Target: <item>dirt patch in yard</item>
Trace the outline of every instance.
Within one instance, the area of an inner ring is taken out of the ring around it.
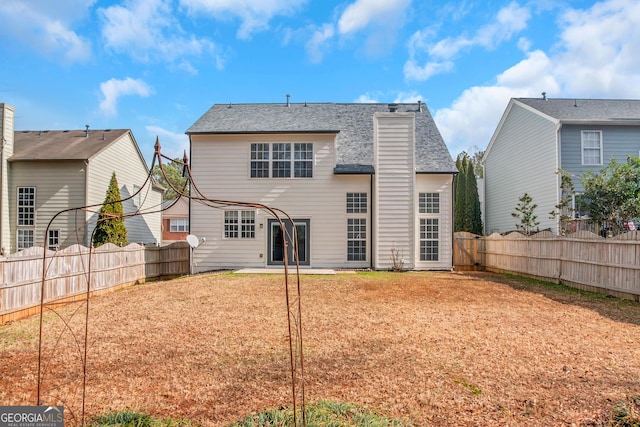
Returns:
[[[305,276],[301,277],[307,401],[340,400],[379,409],[390,416],[411,419],[417,425],[602,426],[616,402],[640,395],[640,304],[571,291],[516,278],[488,273],[360,273],[331,276]],[[291,405],[286,314],[282,276],[215,274],[142,285],[90,300],[86,411],[91,417],[110,410],[137,409],[155,416],[185,418],[210,426],[222,426],[264,409]],[[83,341],[84,306],[76,304],[57,310],[63,319],[48,312],[45,324],[46,348],[43,369],[46,373],[42,396],[47,404],[64,404],[71,423],[78,421],[82,350],[75,344]],[[0,327],[0,405],[33,405],[36,398],[38,318],[31,318]]]

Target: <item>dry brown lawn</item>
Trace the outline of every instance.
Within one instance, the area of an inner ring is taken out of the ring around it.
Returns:
[[[490,273],[359,273],[301,277],[307,401],[340,400],[381,410],[386,415],[413,420],[415,425],[452,426],[564,426],[603,425],[615,403],[640,394],[640,303],[577,293],[557,287]],[[90,300],[86,411],[90,417],[110,410],[134,409],[162,417],[184,418],[209,426],[223,426],[254,412],[291,405],[286,310],[282,275],[211,274],[141,285]],[[79,349],[74,343],[83,341],[84,306],[76,303],[45,315],[42,398],[48,404],[64,404],[71,424],[77,422],[80,411],[78,393],[82,377]],[[38,318],[31,318],[0,327],[0,405],[36,404]],[[63,334],[62,317],[70,327]]]

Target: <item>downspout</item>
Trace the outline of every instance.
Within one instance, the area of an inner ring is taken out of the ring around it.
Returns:
[[[457,174],[455,171],[452,175],[451,188],[451,218],[452,222],[451,227],[451,245],[452,265],[451,270],[454,271],[454,265],[455,243],[455,219],[454,217],[455,213],[454,209],[455,199],[455,179]]]
[[[89,158],[84,161],[85,165],[85,206],[90,205],[89,198]],[[89,222],[91,213],[87,211],[85,219],[85,228],[84,235],[85,243],[87,247],[91,247],[92,243],[90,240]],[[48,239],[48,235],[44,237]]]
[[[370,269],[372,270],[374,269],[373,265],[374,249],[374,235],[373,217],[374,219],[373,209],[374,205],[373,200],[373,177],[374,173],[372,172],[370,175],[370,200],[371,198],[370,207],[371,205],[370,214],[370,225],[371,223],[370,230],[371,235],[370,242]]]
[[[558,120],[556,124],[556,172],[560,171],[561,165],[561,133],[562,123]],[[560,174],[556,174],[556,186],[557,190],[556,197],[556,205],[560,204],[562,196],[560,186],[561,188],[561,178]],[[561,220],[559,214],[556,220],[556,235],[561,231]]]

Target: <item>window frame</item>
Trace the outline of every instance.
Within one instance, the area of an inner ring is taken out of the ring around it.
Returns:
[[[581,130],[581,161],[583,166],[603,166],[603,130]],[[599,147],[597,148],[599,151],[599,163],[587,163],[585,159],[585,150],[591,150],[595,151],[597,147],[585,147],[585,134],[599,134]]]
[[[424,214],[440,214],[440,208],[441,204],[440,199],[440,192],[419,192],[419,213]]]
[[[438,262],[440,253],[440,218],[432,217],[425,217],[420,219],[419,258],[420,256],[420,261],[429,262]],[[434,226],[436,230],[427,230],[428,225],[427,221],[433,222],[429,225],[433,228]],[[434,248],[434,246],[430,246],[429,243],[435,243],[435,254],[428,251]],[[435,238],[432,233],[436,234]]]
[[[293,178],[298,179],[313,178],[314,162],[313,142],[256,142],[250,144],[250,167],[249,178],[289,179]]]
[[[16,247],[18,251],[27,249],[35,245],[34,237],[35,233],[33,228],[21,228],[16,231]],[[31,234],[29,239],[31,244],[29,245],[24,245],[24,242],[27,241],[23,235],[21,239],[21,234]]]
[[[346,192],[346,213],[351,214],[368,213],[368,192]]]
[[[186,232],[190,231],[189,230],[189,219],[187,218],[169,218],[169,231],[173,233]],[[174,230],[174,226],[175,224],[175,228]]]
[[[48,231],[47,240],[47,246],[48,250],[52,250],[55,251],[59,249],[60,247],[60,229],[51,229]],[[56,241],[53,244],[52,241]]]
[[[35,226],[35,221],[36,211],[35,213],[37,191],[35,186],[18,186],[16,194],[16,211],[17,215],[16,219],[18,227],[31,227]],[[27,194],[30,203],[28,204],[23,202],[24,197],[21,197],[21,190],[31,190],[31,194]],[[31,217],[26,219],[25,217]]]
[[[247,240],[256,238],[256,212],[253,210],[224,210],[223,219],[223,238],[227,240]]]
[[[347,218],[347,261],[356,262],[367,262],[367,222],[366,218],[358,217],[354,217],[352,218]]]

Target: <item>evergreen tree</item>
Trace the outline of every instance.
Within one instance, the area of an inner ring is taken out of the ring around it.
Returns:
[[[517,211],[512,213],[513,217],[520,221],[516,224],[516,228],[523,231],[524,234],[528,236],[533,233],[535,227],[539,225],[535,211],[538,205],[531,202],[534,200],[528,193],[524,193],[519,199],[519,202],[515,209]]]
[[[459,172],[454,180],[454,189],[455,193],[454,206],[454,231],[465,231],[481,235],[483,232],[482,228],[481,213],[479,197],[473,159],[464,152],[456,158],[456,165]]]
[[[159,164],[153,167],[152,174],[154,179],[167,190],[165,191],[163,198],[165,200],[173,200],[178,196],[177,192],[172,187],[172,186],[178,190],[182,191],[186,194],[189,194],[189,188],[185,185],[187,178],[182,176],[183,168],[182,159],[175,158],[173,162],[163,163],[161,171]],[[166,180],[164,175],[168,178]],[[170,181],[170,184],[166,181]],[[164,169],[164,174],[162,173]]]
[[[473,160],[469,159],[466,172],[466,181],[465,194],[467,202],[466,209],[466,221],[467,231],[475,234],[482,235],[482,226],[481,211],[478,190],[476,177],[474,169],[474,165]]]
[[[120,192],[115,172],[114,171],[102,206],[100,210],[93,240],[94,247],[100,246],[106,243],[112,243],[119,246],[127,246],[127,231],[124,223],[123,210]]]

